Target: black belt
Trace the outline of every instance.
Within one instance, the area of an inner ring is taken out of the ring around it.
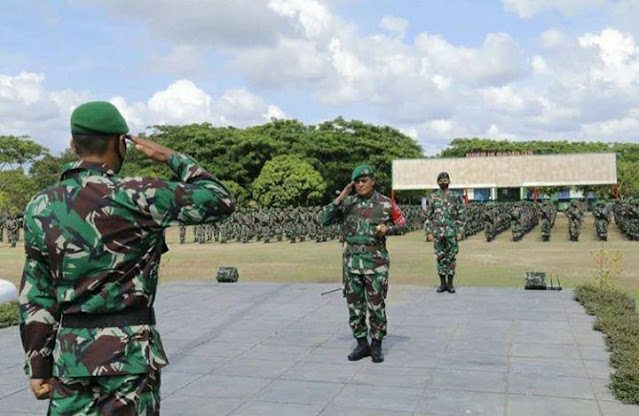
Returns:
[[[156,325],[155,316],[153,308],[135,308],[122,311],[105,313],[87,313],[81,312],[77,313],[63,314],[61,322],[61,327],[68,328],[95,328],[118,327],[138,325]]]

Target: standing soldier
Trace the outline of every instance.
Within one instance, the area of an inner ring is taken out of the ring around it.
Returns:
[[[71,115],[72,147],[81,160],[64,166],[60,182],[37,194],[25,209],[25,242],[26,258],[20,290],[20,332],[26,355],[25,369],[33,392],[38,399],[50,398],[49,415],[155,415],[159,413],[160,369],[168,364],[156,326],[153,309],[161,254],[166,251],[165,228],[180,224],[196,224],[214,221],[233,212],[235,200],[219,181],[190,158],[148,140],[127,136],[128,125],[116,108],[108,102],[90,102],[77,107]],[[126,155],[128,137],[147,158],[167,165],[179,181],[117,177]]]
[[[11,247],[15,248],[17,244],[19,237],[19,230],[22,226],[22,220],[21,216],[12,216],[7,223],[7,227],[8,241]]]
[[[6,227],[7,218],[6,213],[2,213],[2,215],[0,215],[0,242],[3,242],[3,232]]]
[[[343,252],[344,279],[344,291],[349,311],[349,322],[353,335],[357,340],[357,346],[347,359],[351,361],[356,361],[370,355],[374,363],[383,362],[382,341],[387,333],[387,321],[385,303],[388,287],[389,255],[386,246],[386,235],[401,235],[405,230],[406,222],[398,206],[389,198],[376,191],[374,171],[370,165],[364,164],[354,168],[351,176],[352,180],[333,201],[322,210],[322,225],[342,223],[347,244]],[[369,330],[366,321],[367,310],[369,317],[371,344],[369,345],[367,337]],[[358,194],[349,196],[354,186]]]
[[[554,211],[554,207],[550,199],[545,199],[540,210],[541,224],[541,235],[543,241],[549,241],[551,236],[552,226]]]
[[[595,219],[595,226],[596,232],[601,241],[607,241],[607,236],[608,226],[611,219],[611,213],[606,204],[605,201],[597,201],[593,211],[593,215]]]
[[[511,214],[512,224],[511,222],[512,230],[512,240],[516,242],[521,240],[523,236],[524,232],[524,228],[522,224],[522,210],[520,201],[513,204],[513,208]]]
[[[180,244],[184,244],[185,243],[186,233],[186,226],[182,225],[179,225],[179,234]]]
[[[583,215],[583,213],[580,208],[579,204],[577,200],[572,200],[571,205],[567,210],[566,208],[565,214],[569,220],[569,235],[571,241],[578,241],[580,233]]]
[[[456,291],[453,285],[456,263],[456,256],[459,250],[458,242],[462,237],[464,231],[465,209],[460,197],[449,192],[450,179],[448,172],[441,172],[436,179],[440,189],[431,195],[426,211],[425,229],[428,241],[434,241],[434,247],[437,259],[437,267],[440,280],[440,285],[436,292],[440,293],[447,291],[454,294]]]

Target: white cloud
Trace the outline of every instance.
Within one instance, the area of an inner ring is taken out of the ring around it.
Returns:
[[[606,29],[598,34],[587,34],[579,38],[579,44],[585,49],[591,48],[597,51],[601,61],[591,68],[591,75],[594,80],[600,80],[614,83],[621,87],[631,84],[637,84],[639,81],[639,47],[636,45],[635,40],[631,35],[625,35],[614,29]]]
[[[601,138],[612,141],[639,141],[639,120],[635,117],[625,117],[627,118],[608,120],[602,122],[586,124],[582,126],[581,133],[583,137],[592,138]]]
[[[297,26],[307,38],[318,38],[330,31],[333,24],[333,17],[330,11],[326,6],[319,2],[314,0],[270,0],[267,6],[278,15],[283,17],[292,18],[297,22]]]
[[[23,135],[29,135],[47,145],[46,141],[48,137],[57,135],[64,131],[68,131],[69,119],[72,110],[87,97],[86,93],[67,90],[55,91],[47,91],[43,85],[45,78],[44,74],[29,72],[21,72],[16,75],[0,74],[0,134]]]
[[[184,123],[188,123],[201,122],[210,118],[211,114],[211,97],[192,82],[188,80],[178,80],[173,83],[166,89],[153,94],[147,103],[148,110],[152,113],[156,122],[160,124],[168,124],[177,122]]]
[[[159,68],[182,77],[201,76],[207,74],[207,65],[201,49],[191,45],[178,45],[172,49],[169,53],[163,56],[153,56],[150,60],[150,68]]]
[[[292,30],[285,20],[270,8],[267,0],[134,0],[90,0],[94,3],[100,4],[119,19],[128,19],[137,24],[146,24],[153,36],[168,39],[182,45],[196,45],[209,48],[247,47],[255,45],[275,44],[280,33]]]
[[[244,88],[230,89],[224,92],[218,97],[213,97],[189,80],[176,80],[166,88],[152,94],[148,100],[130,103],[122,96],[115,96],[109,99],[121,112],[127,121],[132,132],[137,133],[144,130],[149,126],[160,124],[182,124],[208,122],[214,125],[243,127],[266,122],[273,118],[286,118],[284,111],[276,105],[267,103],[263,99]],[[68,146],[70,113],[82,102],[103,99],[84,92],[76,92],[68,90],[48,91],[43,84],[45,77],[41,74],[23,72],[16,75],[0,75],[0,134],[29,135],[35,140],[49,147],[53,152],[62,150]]]
[[[379,26],[382,29],[389,32],[393,35],[399,38],[404,38],[407,29],[409,25],[408,21],[402,18],[391,16],[384,16],[381,20]]]
[[[523,52],[517,43],[508,35],[504,33],[498,33],[488,34],[480,48],[455,47],[440,36],[423,33],[416,40],[416,45],[419,51],[423,53],[426,62],[432,70],[442,74],[447,74],[462,83],[476,85],[499,85],[516,80],[526,74],[526,62]]]
[[[493,135],[497,138],[580,138],[635,137],[633,120],[638,116],[630,110],[639,108],[639,47],[635,32],[614,27],[596,32],[577,35],[561,27],[540,32],[534,53],[524,49],[510,33],[489,33],[477,44],[461,45],[435,33],[422,33],[411,39],[405,39],[409,21],[394,16],[383,16],[375,33],[367,35],[360,34],[354,18],[346,19],[335,14],[331,8],[333,2],[313,0],[214,0],[156,1],[92,0],[101,3],[112,13],[138,20],[149,27],[150,33],[168,43],[169,53],[151,58],[158,65],[184,78],[153,94],[149,99],[128,104],[122,96],[112,98],[135,125],[144,126],[161,122],[175,123],[209,121],[214,124],[243,126],[285,116],[280,108],[250,91],[275,90],[284,97],[295,93],[297,102],[308,101],[323,113],[310,115],[319,118],[336,113],[336,108],[346,117],[354,112],[379,123],[391,124],[419,138],[427,151],[443,147],[453,137]],[[606,7],[603,0],[501,0],[506,9],[526,18],[547,12],[570,15]],[[201,79],[206,73],[205,65],[211,51],[235,77],[246,78],[248,88],[236,88],[211,95],[187,79]],[[45,102],[54,110],[74,98],[37,89],[42,80],[33,79],[20,88],[21,98],[15,97],[10,100]],[[614,5],[618,13],[639,11],[636,0],[618,0]],[[311,114],[315,109],[305,109],[297,114]],[[0,85],[0,109],[4,102]],[[43,110],[31,114],[48,114]]]
[[[556,10],[565,15],[573,15],[584,10],[596,8],[605,4],[607,0],[502,0],[502,3],[507,11],[517,13],[522,18],[529,18],[539,13],[550,10]]]

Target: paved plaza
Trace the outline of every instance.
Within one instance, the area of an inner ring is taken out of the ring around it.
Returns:
[[[385,363],[375,365],[368,359],[350,363],[345,358],[355,344],[347,324],[347,310],[340,292],[320,297],[320,293],[335,287],[330,285],[286,283],[245,283],[223,284],[201,281],[168,283],[160,286],[155,310],[170,364],[162,373],[162,415],[269,416],[378,416],[428,415],[549,416],[639,416],[639,406],[627,406],[615,401],[607,387],[610,369],[602,335],[592,330],[592,320],[567,290],[559,292],[501,288],[459,288],[457,295],[436,294],[434,288],[391,285],[388,302],[389,336],[384,343]],[[0,415],[45,415],[46,403],[35,401],[22,372],[22,355],[17,328],[0,329]]]

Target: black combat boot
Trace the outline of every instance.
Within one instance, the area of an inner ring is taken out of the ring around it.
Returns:
[[[440,275],[440,285],[438,289],[437,288],[437,293],[441,293],[446,291],[447,290],[445,277],[444,275]]]
[[[371,350],[368,341],[366,337],[357,338],[357,342],[358,344],[352,352],[352,353],[348,355],[348,361],[357,361],[363,358],[370,356]]]
[[[447,282],[446,289],[449,293],[456,293],[456,291],[453,285],[453,276],[448,276]]]
[[[376,363],[380,363],[384,361],[384,358],[382,350],[382,341],[377,340],[373,338],[371,341],[370,353],[372,361],[372,362]]]

